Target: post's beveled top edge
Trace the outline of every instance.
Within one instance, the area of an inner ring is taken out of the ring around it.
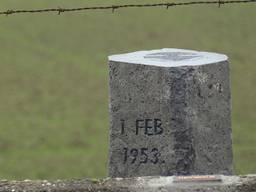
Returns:
[[[140,51],[123,54],[116,55],[112,55],[108,57],[109,61],[124,63],[135,64],[164,67],[175,67],[190,66],[194,66],[210,64],[222,62],[228,60],[228,57],[226,55],[217,53],[210,52],[206,52],[190,50],[182,49],[169,48],[166,48],[162,49],[144,51]]]

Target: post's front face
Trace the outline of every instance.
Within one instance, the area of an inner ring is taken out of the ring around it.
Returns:
[[[230,98],[228,66],[227,62],[203,65],[183,66],[168,66],[140,64],[134,64],[117,61],[110,61],[110,115],[111,121],[110,134],[109,177],[118,177],[148,176],[159,175],[163,176],[172,175],[211,174],[232,174],[232,151],[230,119]],[[182,59],[178,58],[176,53],[161,54],[153,54],[153,59],[158,59],[173,60]],[[196,55],[185,54],[181,55],[187,60],[196,58]],[[211,145],[208,141],[214,142]],[[225,122],[223,118],[228,118]],[[216,104],[217,101],[222,104]]]
[[[174,165],[173,158],[173,141],[170,128],[168,129],[170,121],[168,115],[162,115],[170,113],[168,102],[170,95],[170,91],[169,87],[165,85],[165,81],[167,81],[165,72],[161,68],[136,65],[110,63],[110,76],[111,100],[110,109],[111,119],[110,150],[109,175],[115,177],[125,177],[149,175],[168,175],[168,170],[173,169],[170,167],[165,167]]]

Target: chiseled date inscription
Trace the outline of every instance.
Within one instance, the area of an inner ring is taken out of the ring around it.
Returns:
[[[135,133],[135,135],[141,135],[154,136],[163,134],[164,128],[163,130],[162,123],[161,119],[153,118],[154,119],[148,118],[146,119],[136,119],[133,126],[132,124],[130,128],[134,129]],[[123,135],[127,132],[125,130],[126,126],[126,123],[124,119],[121,119],[121,135]]]
[[[160,159],[161,155],[160,151],[156,148],[148,149],[150,148],[142,148],[138,149],[134,148],[128,149],[130,148],[123,148],[124,157],[123,164],[133,164],[137,163],[142,164],[147,164],[151,163],[153,164],[164,163],[164,161]]]

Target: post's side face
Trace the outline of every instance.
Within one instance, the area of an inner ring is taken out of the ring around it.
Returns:
[[[231,127],[231,95],[230,86],[229,63],[227,61],[209,65],[204,65],[197,68],[194,72],[193,77],[188,79],[188,89],[186,92],[188,96],[187,100],[189,104],[187,108],[187,112],[186,117],[190,127],[192,127],[193,140],[193,144],[195,147],[195,157],[194,168],[191,174],[220,174],[229,175],[233,174],[232,132]]]
[[[109,65],[110,69],[110,116],[111,120],[110,127],[109,172],[109,177],[126,177],[159,175],[163,176],[176,175],[207,174],[232,174],[232,145],[231,134],[229,69],[227,61],[203,65],[173,66],[159,66],[128,63],[117,61],[110,61]],[[170,59],[180,59],[178,54],[171,52],[166,54],[153,54],[153,58]],[[181,55],[187,59],[195,62],[196,55],[182,53]]]

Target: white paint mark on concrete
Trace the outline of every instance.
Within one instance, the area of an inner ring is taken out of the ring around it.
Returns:
[[[228,60],[228,57],[225,55],[216,53],[204,52],[190,50],[178,49],[168,48],[164,48],[164,49],[145,51],[141,51],[124,54],[119,55],[115,55],[109,56],[109,60],[111,61],[127,63],[134,64],[138,64],[155,66],[168,67],[191,66],[195,66],[200,65],[216,63]]]

